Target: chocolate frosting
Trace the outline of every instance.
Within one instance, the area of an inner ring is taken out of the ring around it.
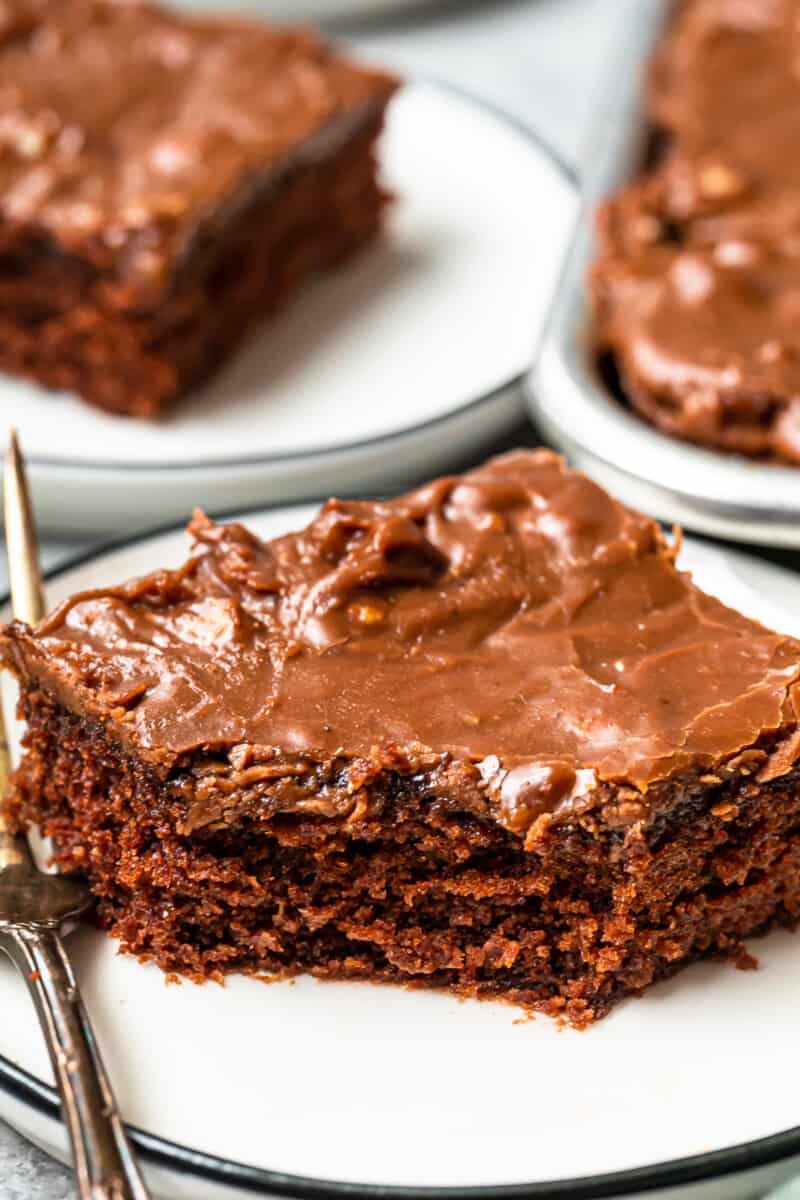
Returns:
[[[739,175],[737,192],[740,197],[747,187],[800,186],[800,168],[796,153],[796,132],[800,115],[800,85],[796,69],[800,40],[798,0],[691,0],[679,6],[669,31],[657,53],[650,76],[649,107],[654,122],[676,139],[683,151],[692,156],[718,154],[729,169]],[[726,180],[727,199],[735,199],[732,177]]]
[[[713,248],[697,246],[678,249],[656,245],[620,260],[605,259],[596,285],[603,310],[602,341],[604,349],[612,351],[629,395],[652,420],[665,430],[699,443],[723,447],[757,456],[774,454],[800,464],[800,259],[789,258],[760,244],[725,242]]]
[[[711,446],[800,463],[800,164],[796,149],[800,118],[800,6],[796,0],[684,0],[652,65],[649,105],[651,118],[667,139],[657,164],[604,207],[600,215],[600,256],[593,273],[600,348],[613,354],[627,395],[646,416],[666,431]]]
[[[124,585],[74,596],[32,632],[19,624],[5,628],[2,656],[24,679],[40,681],[69,705],[104,721],[112,735],[153,761],[168,764],[199,751],[225,755],[241,767],[248,747],[267,747],[303,762],[360,757],[377,762],[457,761],[472,764],[496,799],[500,818],[513,828],[583,795],[599,780],[626,781],[641,790],[675,772],[710,769],[767,736],[788,747],[779,770],[789,770],[797,752],[788,735],[796,720],[800,645],[740,616],[698,590],[674,565],[674,553],[653,521],[625,509],[548,451],[512,453],[459,477],[444,478],[398,499],[379,502],[329,501],[306,530],[263,544],[239,525],[214,525],[198,513],[190,526],[196,545],[185,566]]]
[[[356,117],[382,105],[396,84],[387,76],[357,68],[339,57],[309,30],[274,30],[253,22],[182,16],[126,0],[6,0],[0,6],[0,214],[14,238],[44,236],[89,261],[116,268],[127,284],[149,294],[199,231],[214,233],[211,227],[299,156],[319,153],[319,143]]]

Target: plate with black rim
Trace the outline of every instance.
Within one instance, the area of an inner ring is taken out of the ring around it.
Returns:
[[[409,82],[392,104],[382,147],[383,175],[395,198],[384,237],[355,261],[315,282],[277,319],[262,326],[214,380],[156,423],[104,415],[69,395],[45,391],[24,380],[0,377],[0,408],[5,422],[19,429],[43,525],[56,532],[91,533],[130,530],[185,516],[195,504],[215,510],[294,498],[314,492],[362,492],[386,488],[398,477],[427,476],[466,456],[519,421],[525,409],[521,381],[548,310],[577,202],[569,174],[550,150],[529,131],[480,102],[442,84]]]
[[[800,998],[800,940],[783,930],[751,944],[761,969],[745,972],[720,962],[699,964],[625,1002],[586,1032],[560,1028],[546,1017],[520,1021],[521,1012],[503,1003],[464,1001],[436,992],[352,983],[320,983],[307,978],[270,984],[232,975],[227,984],[167,986],[159,968],[117,954],[113,940],[86,928],[71,934],[68,944],[127,1118],[134,1129],[155,1195],[168,1200],[267,1195],[316,1199],[365,1196],[390,1200],[488,1200],[634,1197],[746,1199],[800,1170],[798,1002]],[[52,1153],[65,1158],[67,1148],[45,1050],[24,986],[8,963],[0,959],[0,1116]],[[800,577],[761,560],[688,539],[681,558],[702,586],[753,617],[800,636]],[[170,530],[102,551],[49,576],[48,600],[182,561],[189,543],[181,530]],[[253,511],[241,518],[261,536],[272,537],[303,525],[314,510],[306,506]]]

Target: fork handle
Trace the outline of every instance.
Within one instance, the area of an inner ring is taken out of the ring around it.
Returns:
[[[6,928],[0,935],[0,944],[22,973],[37,1009],[61,1097],[62,1110],[70,1138],[81,1200],[148,1200],[149,1194],[135,1161],[81,996],[58,929],[19,926]]]

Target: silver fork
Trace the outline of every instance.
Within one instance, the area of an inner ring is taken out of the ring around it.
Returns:
[[[148,1194],[134,1157],[61,936],[64,926],[86,914],[94,902],[86,886],[71,877],[42,874],[34,863],[26,839],[11,832],[0,813],[0,948],[11,958],[25,979],[40,1019],[61,1098],[62,1112],[69,1134],[81,1200],[148,1200]],[[44,608],[36,535],[21,456],[12,431],[4,471],[5,525],[14,616],[34,626],[42,617]],[[11,761],[0,707],[0,795],[7,795]]]

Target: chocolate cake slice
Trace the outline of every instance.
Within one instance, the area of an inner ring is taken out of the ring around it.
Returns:
[[[241,527],[193,519],[194,549],[183,567],[71,598],[33,630],[15,622],[2,632],[2,659],[18,676],[28,735],[8,810],[17,826],[37,825],[55,839],[60,867],[86,873],[98,898],[98,918],[126,950],[198,980],[236,970],[424,984],[479,996],[499,996],[585,1024],[615,1003],[703,955],[740,955],[743,939],[800,915],[800,644],[739,615],[693,586],[655,522],[624,508],[548,451],[514,453],[387,502],[328,502],[307,529],[264,544]]]
[[[53,388],[71,390],[99,409],[135,417],[156,417],[220,366],[254,323],[278,311],[310,277],[348,259],[378,234],[388,198],[377,177],[376,144],[396,79],[357,65],[306,28],[272,28],[255,21],[182,15],[135,0],[5,0],[0,6],[0,368]]]

